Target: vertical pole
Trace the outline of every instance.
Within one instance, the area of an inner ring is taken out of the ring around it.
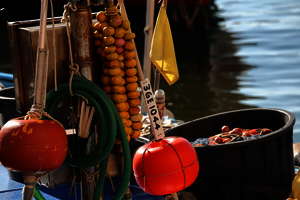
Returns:
[[[146,8],[146,18],[144,32],[145,36],[144,43],[144,53],[143,68],[144,76],[149,80],[151,80],[151,68],[150,51],[152,38],[153,34],[154,16],[154,6],[155,0],[147,0],[146,3],[147,3]],[[146,112],[146,106],[143,99],[142,104],[142,112]]]
[[[85,2],[78,2],[77,5],[77,9],[75,12],[71,12],[70,17],[70,19],[71,27],[74,58],[75,63],[77,63],[80,67],[81,74],[85,77],[90,80],[92,80],[92,44],[91,46],[92,40],[91,35],[92,20],[91,11],[90,9]]]
[[[24,184],[25,184],[23,188],[22,195],[22,200],[32,200],[32,199],[34,192],[34,188],[35,186],[37,181],[37,177],[33,174],[25,174],[23,178],[24,178]]]
[[[72,43],[74,58],[74,62],[78,64],[80,68],[80,71],[83,76],[89,80],[93,80],[92,73],[93,75],[92,68],[93,63],[92,60],[92,35],[91,31],[92,23],[92,19],[91,10],[89,6],[90,2],[89,0],[85,0],[76,3],[77,8],[76,11],[71,12],[70,15],[71,33]],[[94,185],[92,184],[90,179],[94,178],[89,176],[93,173],[95,168],[91,167],[86,169],[84,174],[83,172],[81,176],[82,180],[81,184],[82,188],[82,198],[85,200],[92,200],[94,195]],[[90,108],[88,105],[83,105],[84,109],[82,110],[80,120],[84,120],[82,117],[87,115]],[[93,113],[88,117],[92,117]],[[82,131],[88,131],[87,129]]]
[[[156,69],[154,70],[155,74],[154,74],[153,89],[154,91],[158,90],[160,86],[160,80],[161,78],[160,73],[158,69]]]
[[[147,77],[150,81],[151,79],[151,63],[149,55],[150,51],[152,38],[153,34],[154,14],[154,0],[147,0],[146,15],[146,19],[144,31],[145,36],[144,45],[144,54],[143,69],[145,76],[146,79]]]
[[[37,111],[40,112],[42,111],[45,105],[46,97],[45,99],[46,94],[47,84],[48,62],[48,50],[46,47],[46,31],[47,15],[48,1],[46,0],[41,0],[40,26],[39,35],[38,48],[36,62],[35,77],[34,98],[32,109]]]

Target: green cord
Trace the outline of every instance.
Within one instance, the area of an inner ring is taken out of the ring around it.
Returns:
[[[37,200],[46,200],[40,192],[37,187],[36,185],[34,188],[34,198]]]
[[[95,150],[88,155],[79,157],[75,159],[68,157],[67,161],[72,167],[86,168],[100,164],[101,171],[105,172],[106,170],[108,157],[114,145],[117,133],[122,142],[124,158],[124,175],[122,176],[122,180],[114,196],[113,200],[121,200],[128,187],[130,178],[131,168],[131,156],[126,134],[118,113],[112,101],[98,86],[83,77],[75,76],[72,83],[72,90],[75,95],[82,96],[87,99],[89,104],[95,108],[95,117],[98,123],[100,123],[101,133],[99,136],[99,140]],[[50,92],[47,96],[47,103],[46,110],[50,115],[53,114],[58,103],[64,99],[69,93],[69,89],[68,85],[63,85],[56,91]],[[95,200],[99,199],[103,189],[105,173],[100,173],[94,197]],[[40,198],[41,195],[37,188],[34,197],[38,200],[44,200],[44,198]]]

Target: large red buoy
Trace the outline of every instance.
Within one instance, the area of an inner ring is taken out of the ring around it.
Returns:
[[[3,126],[0,132],[0,162],[6,167],[12,170],[27,172],[44,171],[49,171],[57,168],[61,166],[67,154],[67,137],[64,128],[57,122],[53,120],[49,120],[31,119],[27,120],[19,119],[12,119]]]
[[[179,137],[165,137],[165,138],[148,143],[139,148],[136,152],[133,159],[133,168],[135,177],[138,184],[146,193],[157,195],[162,195],[174,193],[184,189],[193,183],[197,177],[199,169],[199,165],[196,152],[192,146],[186,139]]]

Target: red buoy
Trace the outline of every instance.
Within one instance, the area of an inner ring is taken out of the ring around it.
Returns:
[[[49,171],[60,167],[64,161],[67,154],[67,137],[64,128],[57,122],[53,120],[46,120],[32,119],[28,120],[16,119],[12,119],[3,126],[0,132],[0,162],[6,167],[12,170],[21,171],[28,171],[32,172],[37,171]]]
[[[162,195],[174,193],[184,189],[193,183],[197,177],[199,169],[199,165],[196,152],[190,143],[185,139],[181,137],[165,137],[165,138],[148,143],[140,147],[136,152],[133,159],[133,168],[135,177],[138,184],[145,192],[154,195]]]

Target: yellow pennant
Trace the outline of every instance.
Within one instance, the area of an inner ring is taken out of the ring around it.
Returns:
[[[165,79],[169,85],[173,84],[178,80],[179,76],[179,72],[178,72],[176,59],[171,30],[167,15],[166,6],[163,2],[160,8],[155,27],[152,40],[150,52],[150,57],[151,61],[154,65],[159,71]]]

